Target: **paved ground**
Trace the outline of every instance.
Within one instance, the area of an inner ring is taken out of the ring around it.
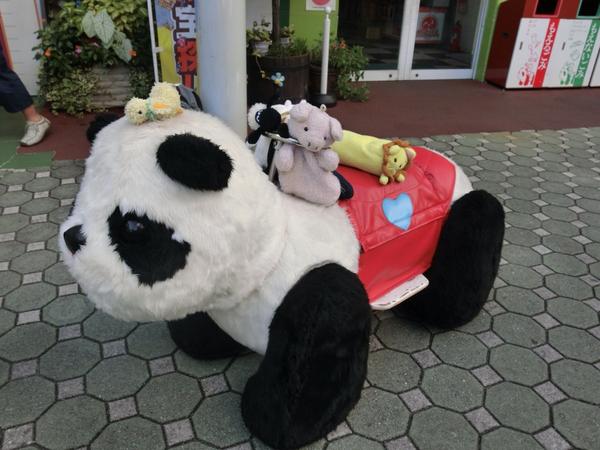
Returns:
[[[311,448],[346,449],[459,449],[600,448],[600,170],[600,128],[439,137],[425,140],[426,144],[452,156],[472,176],[476,186],[496,194],[506,206],[508,226],[500,276],[485,310],[471,323],[455,331],[432,330],[414,322],[380,313],[375,321],[367,384],[361,400],[342,427]],[[187,443],[179,448],[196,449],[235,447],[239,449],[264,448],[243,426],[239,411],[240,391],[260,360],[254,355],[208,363],[193,361],[175,349],[163,323],[137,325],[113,320],[91,306],[58,260],[56,237],[58,224],[66,217],[83,171],[82,162],[59,162],[48,168],[2,174],[0,185],[0,407],[1,449],[17,448],[33,442],[44,448],[123,448],[150,449]]]

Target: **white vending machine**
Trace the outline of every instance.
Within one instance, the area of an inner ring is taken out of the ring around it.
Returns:
[[[533,88],[536,80],[536,76],[546,37],[551,20],[546,18],[539,19],[533,18],[525,18],[521,20],[506,82],[506,88]]]
[[[543,87],[557,88],[589,86],[600,47],[600,39],[598,39],[600,28],[600,20],[574,19],[561,19],[543,83]]]

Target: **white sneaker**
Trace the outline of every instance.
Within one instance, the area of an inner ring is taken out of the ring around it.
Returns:
[[[21,140],[21,144],[27,146],[31,146],[36,144],[40,142],[44,137],[51,124],[47,118],[43,117],[39,122],[33,122],[27,121],[26,124],[25,134]]]

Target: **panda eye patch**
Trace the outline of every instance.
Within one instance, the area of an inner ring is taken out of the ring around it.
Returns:
[[[145,227],[142,223],[136,220],[127,220],[125,223],[125,230],[126,232],[131,234],[138,233],[143,231]]]

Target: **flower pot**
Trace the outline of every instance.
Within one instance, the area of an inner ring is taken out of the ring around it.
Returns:
[[[253,41],[252,43],[252,47],[255,53],[261,56],[262,56],[266,55],[269,49],[270,44],[266,41]]]
[[[277,57],[271,56],[257,57],[252,55],[248,55],[247,62],[248,86],[248,91],[247,98],[249,106],[257,102],[267,103],[276,92],[276,87],[270,77],[273,74],[280,72],[285,78],[284,84],[280,91],[282,101],[289,99],[293,102],[297,102],[308,97],[308,82],[309,54],[304,55]],[[267,77],[265,80],[261,75],[261,68]]]
[[[118,65],[109,68],[97,66],[92,69],[92,73],[97,76],[98,80],[97,90],[92,97],[92,104],[95,108],[102,109],[114,107],[124,106],[132,96],[132,90],[129,79],[129,70],[127,66],[122,65]]]
[[[310,70],[309,87],[311,96],[320,93],[321,83],[321,65],[314,64],[310,64]],[[327,82],[328,80],[327,89],[327,93],[337,93],[337,78],[338,76],[336,71],[329,66]]]
[[[291,43],[291,38],[289,37],[281,37],[280,40],[280,44],[284,47],[289,47]]]

